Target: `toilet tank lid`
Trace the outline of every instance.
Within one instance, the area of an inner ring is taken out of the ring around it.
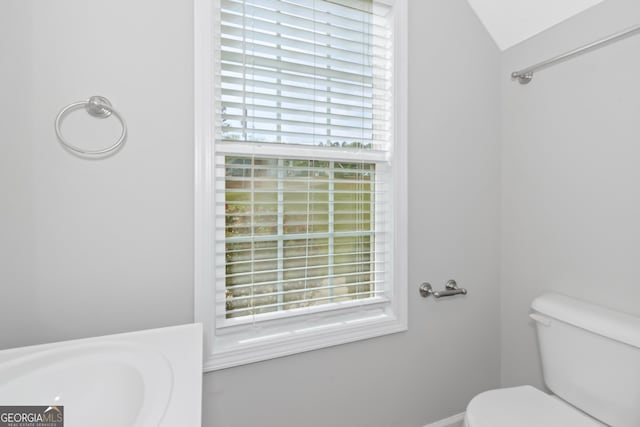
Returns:
[[[546,293],[535,299],[531,304],[532,309],[539,313],[589,331],[635,347],[640,348],[640,318],[635,316],[619,312],[594,304],[556,293]]]

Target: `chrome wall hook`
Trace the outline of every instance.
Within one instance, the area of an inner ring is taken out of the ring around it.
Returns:
[[[467,295],[467,289],[463,288],[459,288],[455,280],[451,279],[445,285],[446,290],[442,291],[434,291],[432,285],[427,282],[422,283],[419,288],[420,295],[425,298],[432,295],[436,298],[448,297],[458,295]]]

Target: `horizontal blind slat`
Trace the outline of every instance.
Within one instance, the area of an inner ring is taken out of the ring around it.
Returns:
[[[369,268],[375,264],[379,264],[382,262],[378,261],[363,260],[362,262],[350,262],[319,265],[307,265],[299,267],[285,267],[282,271],[288,274],[295,272],[302,272],[310,270],[316,270],[320,269],[325,270],[330,267],[337,268],[349,267],[358,268]],[[254,269],[256,270],[245,271],[234,273],[228,273],[220,277],[226,279],[244,277],[260,274],[270,274],[277,273],[280,269]],[[360,270],[364,273],[368,273],[370,270]],[[290,260],[286,258],[282,260],[286,262]],[[326,257],[329,256],[328,254],[322,256]]]
[[[328,286],[313,287],[305,289],[283,291],[281,292],[273,292],[257,293],[252,295],[242,296],[235,296],[231,298],[234,302],[255,300],[260,298],[279,297],[279,296],[286,297],[294,295],[313,292],[328,291],[339,289],[359,288],[373,285],[369,282],[361,282],[359,283],[355,283],[343,284]],[[349,297],[350,293],[335,296],[334,294],[333,298],[340,298]],[[369,293],[373,294],[375,291],[373,289],[362,292],[363,293]],[[309,301],[314,298],[307,298],[302,301]],[[302,302],[301,300],[297,300],[297,302]]]
[[[301,256],[288,256],[283,260],[292,262],[302,260],[313,262],[314,259],[323,259],[329,257],[329,251],[330,246],[328,244],[323,247],[328,252],[316,255],[312,254]],[[282,258],[273,257],[271,258],[263,258],[254,260],[254,259],[235,261],[229,261],[225,264],[229,267],[248,265],[255,263],[269,263],[276,262]],[[344,256],[358,257],[366,255],[376,254],[376,252],[368,251],[361,252],[345,252],[337,253],[337,255]],[[251,250],[241,251],[229,251],[228,249],[227,253],[231,253],[237,256],[244,252],[251,252]],[[306,249],[306,246],[298,246],[299,249]],[[323,249],[316,246],[314,250],[321,250]],[[291,247],[287,247],[287,250],[295,249]],[[379,261],[370,261],[374,263]]]
[[[370,83],[355,80],[351,81],[339,81],[334,78],[328,77],[321,75],[305,75],[287,70],[276,70],[263,67],[256,67],[249,64],[234,63],[229,61],[222,64],[220,72],[214,76],[219,80],[227,76],[245,76],[246,78],[268,80],[281,80],[285,82],[293,82],[298,85],[303,85],[315,87],[334,88],[338,90],[349,91],[360,90],[365,87],[369,89],[379,87],[384,84],[384,81],[379,81],[375,79]]]
[[[243,63],[252,63],[254,58],[262,58],[260,57],[272,58],[282,62],[292,64],[291,69],[295,69],[295,65],[304,65],[316,67],[319,70],[317,74],[322,75],[321,69],[328,67],[332,67],[343,70],[360,69],[362,73],[361,77],[373,77],[373,71],[370,65],[371,59],[367,55],[362,62],[356,62],[339,59],[325,55],[321,55],[317,52],[306,52],[298,50],[294,50],[285,45],[281,45],[274,47],[245,40],[238,40],[223,38],[222,49],[228,51],[235,52],[237,51],[244,52],[244,59]]]
[[[326,232],[308,233],[295,233],[280,235],[277,240],[281,240],[286,241],[290,240],[313,239],[328,237],[340,238],[347,237],[370,236],[375,236],[378,241],[387,233],[382,231],[367,231],[339,231],[330,233]],[[269,242],[274,241],[273,235],[253,235],[251,236],[236,236],[223,238],[214,240],[217,243],[232,243]]]
[[[279,284],[284,286],[288,283],[311,282],[330,278],[337,279],[344,279],[344,275],[335,275],[337,276],[314,277],[286,280],[281,282],[277,281],[260,283],[229,286],[225,287],[227,292],[233,292],[256,291],[256,288],[267,288],[279,285]],[[345,282],[339,284],[328,286],[316,286],[325,289],[332,289],[348,287],[349,282]],[[366,281],[356,282],[355,286],[376,285],[380,283],[371,279]],[[362,276],[370,274],[369,272],[361,272],[356,275]],[[313,292],[314,286],[309,284],[308,290]],[[278,292],[273,292],[282,294],[287,291],[282,291]],[[255,298],[259,296],[259,294],[254,294]],[[373,275],[376,272],[371,272]],[[239,297],[242,294],[238,294]]]
[[[244,16],[223,11],[221,20],[223,24],[244,28],[257,29],[272,28],[277,34],[284,34],[291,37],[295,35],[300,35],[309,39],[313,40],[314,36],[319,39],[318,35],[330,35],[330,44],[339,44],[342,40],[352,41],[371,50],[384,49],[388,44],[388,40],[386,36],[376,34],[372,34],[365,37],[359,32],[349,29],[318,23],[311,25],[303,19],[293,16],[269,12],[257,19],[250,16]]]
[[[242,312],[254,312],[260,309],[274,308],[280,306],[284,307],[288,305],[300,304],[302,302],[312,303],[314,302],[331,300],[340,299],[345,297],[333,296],[329,297],[313,298],[302,301],[294,301],[272,304],[266,304],[261,306],[231,310],[227,310],[227,314],[234,314]],[[360,296],[366,296],[381,295],[386,292],[383,290],[373,290],[365,292],[355,293],[349,295],[353,298]]]
[[[224,62],[229,62],[233,64],[244,65],[248,64],[256,68],[256,66],[270,68],[276,70],[283,69],[311,76],[321,76],[324,78],[334,78],[346,81],[354,81],[363,84],[372,84],[374,79],[373,75],[366,76],[356,72],[330,68],[321,68],[310,65],[278,60],[278,59],[255,56],[250,56],[249,60],[241,53],[234,52],[223,50],[220,55],[223,62],[221,66],[224,70]]]
[[[373,125],[367,127],[368,122],[372,120],[354,120],[351,126],[346,125],[322,123],[314,120],[313,116],[309,117],[309,119],[304,121],[300,120],[296,120],[258,117],[254,116],[246,116],[246,117],[228,114],[223,117],[228,120],[233,120],[244,121],[255,125],[287,125],[301,127],[310,127],[326,131],[331,130],[356,131],[363,132],[369,132],[373,129]],[[357,126],[359,121],[361,122],[361,126]],[[317,133],[314,129],[314,134]]]
[[[352,40],[362,41],[371,40],[372,44],[384,47],[387,43],[387,39],[390,35],[388,29],[381,25],[376,25],[372,22],[357,28],[344,21],[340,22],[340,18],[335,15],[326,15],[316,9],[316,17],[302,13],[295,14],[292,8],[283,7],[279,10],[268,9],[256,4],[223,1],[222,10],[222,23],[241,25],[249,28],[253,27],[256,20],[260,20],[280,24],[281,30],[277,32],[287,34],[287,29],[291,27],[310,30],[314,33],[327,34]],[[238,21],[233,15],[245,19]],[[279,2],[284,6],[288,3]]]
[[[340,111],[345,111],[355,112],[364,117],[367,113],[371,114],[374,110],[373,106],[369,105],[362,105],[334,102],[329,102],[322,100],[311,100],[273,94],[268,94],[256,92],[248,93],[238,90],[226,88],[221,88],[221,94],[225,103],[224,96],[236,97],[241,99],[245,99],[245,105],[250,106],[258,101],[269,101],[273,103],[278,103],[291,104],[303,107],[308,111],[312,111],[316,108],[334,109]],[[379,111],[384,111],[384,108],[378,108]]]
[[[251,116],[261,113],[300,114],[301,110],[297,109],[254,104],[245,103],[247,104],[226,101],[225,106],[232,109],[246,109],[247,115]],[[363,120],[363,115],[349,115],[347,111],[343,113],[333,112],[319,111],[319,108],[308,110],[302,113],[312,114],[316,120],[321,119],[331,119],[343,121],[352,119],[359,120]],[[374,116],[364,117],[364,119],[372,121],[374,120],[378,121],[383,118]],[[217,112],[217,114],[221,114],[221,112]]]
[[[330,56],[347,60],[358,64],[368,61],[374,64],[382,64],[388,62],[389,58],[384,54],[382,49],[375,49],[364,44],[356,45],[355,49],[346,49],[344,39],[337,43],[335,39],[327,39],[331,36],[319,37],[314,33],[311,39],[307,40],[295,38],[288,34],[279,33],[282,27],[270,27],[278,32],[274,34],[259,30],[260,28],[254,29],[222,24],[222,37],[233,39],[246,39],[255,42],[272,43],[270,44],[282,45],[291,50],[313,53],[315,55]]]
[[[370,12],[360,11],[355,11],[351,9],[346,12],[345,8],[327,1],[320,2],[312,0],[289,0],[285,1],[279,0],[222,0],[221,4],[223,9],[244,10],[246,14],[253,15],[251,7],[262,9],[263,11],[255,14],[263,17],[264,10],[277,11],[316,22],[328,23],[346,28],[350,28],[356,31],[362,32],[364,27],[377,27],[384,28],[377,23],[385,20],[377,19],[372,9]]]
[[[269,142],[269,140],[265,140],[263,136],[271,136],[283,138],[290,138],[295,140],[296,136],[301,139],[297,143],[318,144],[319,142],[328,143],[338,140],[342,141],[345,137],[348,143],[356,143],[372,141],[384,141],[385,139],[383,134],[379,132],[374,133],[373,138],[363,138],[356,135],[350,135],[344,132],[340,132],[337,129],[335,134],[328,135],[320,133],[316,133],[312,130],[308,132],[280,131],[268,129],[248,127],[244,128],[232,126],[225,127],[227,134],[233,131],[239,134],[247,134],[246,140],[252,140],[252,136],[256,142]]]
[[[332,275],[312,276],[304,278],[299,278],[259,282],[246,284],[232,285],[225,286],[227,291],[232,291],[242,289],[249,289],[259,287],[264,287],[276,285],[285,285],[289,283],[304,282],[315,281],[323,279],[333,279],[346,278],[355,276],[372,275],[383,273],[381,271],[366,271],[362,272],[358,272]],[[369,281],[358,283],[361,285],[369,283],[371,282]],[[341,285],[336,285],[333,287],[344,287],[346,283]],[[223,277],[220,278],[222,281]]]
[[[231,14],[222,12],[221,17],[221,26],[236,28],[252,31],[258,31],[271,34],[282,34],[286,31],[286,37],[297,40],[329,46],[339,45],[338,49],[357,53],[359,52],[384,51],[388,41],[383,44],[374,45],[375,40],[363,39],[359,40],[355,39],[339,38],[334,34],[327,33],[325,34],[315,32],[311,29],[286,26],[277,23],[254,19],[235,14]]]
[[[364,86],[353,90],[349,93],[333,90],[330,85],[327,90],[321,88],[297,86],[279,82],[269,82],[254,79],[248,76],[240,77],[222,76],[221,80],[224,88],[225,83],[230,89],[234,86],[246,86],[244,90],[270,90],[272,94],[277,95],[278,91],[290,93],[288,96],[297,98],[306,99],[312,102],[319,97],[326,98],[331,98],[332,102],[338,100],[355,102],[360,104],[371,103],[374,98],[373,90]],[[306,98],[298,95],[309,95],[314,98]]]

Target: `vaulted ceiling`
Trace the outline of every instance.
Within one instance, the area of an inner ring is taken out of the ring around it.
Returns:
[[[604,0],[468,0],[468,1],[495,41],[500,49],[504,50],[545,30],[603,1]]]

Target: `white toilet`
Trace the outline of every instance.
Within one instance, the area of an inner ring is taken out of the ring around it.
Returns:
[[[559,294],[550,293],[541,296],[533,301],[531,318],[535,320],[540,349],[545,384],[556,395],[550,395],[530,386],[525,386],[487,391],[476,396],[468,405],[465,420],[465,427],[640,427],[640,318],[621,313]]]

